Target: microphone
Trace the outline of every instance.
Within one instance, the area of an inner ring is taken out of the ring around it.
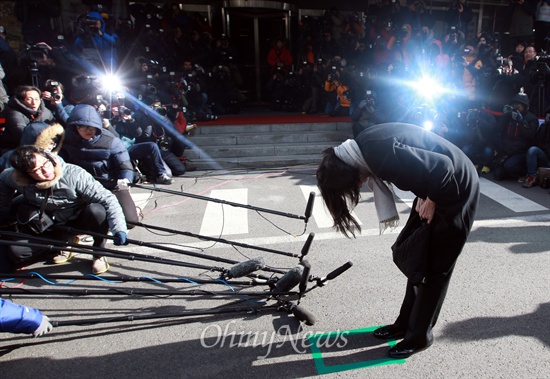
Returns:
[[[318,280],[318,286],[322,286],[324,282],[334,279],[349,269],[354,264],[350,261],[348,261],[348,262],[329,273],[326,277],[324,277]]]
[[[348,262],[333,271],[326,276],[327,280],[331,280],[336,278],[336,277],[340,275],[347,270],[352,267],[353,263],[350,261],[348,261]]]
[[[299,290],[300,294],[303,294],[307,288],[308,281],[310,275],[311,265],[307,260],[303,260],[300,264],[304,267],[301,279],[299,286]]]
[[[299,265],[290,270],[286,273],[279,279],[275,285],[274,292],[289,292],[293,288],[300,283],[302,276],[303,271],[305,266]]]
[[[293,303],[291,304],[290,310],[297,319],[304,322],[306,325],[311,326],[315,324],[316,320],[316,318],[310,312],[299,306]]]
[[[308,221],[312,214],[312,209],[314,204],[315,196],[315,192],[311,191],[313,192],[310,192],[304,215],[305,216],[304,220],[307,225]]]
[[[241,262],[231,267],[226,274],[227,278],[231,279],[232,278],[237,278],[249,275],[253,272],[261,269],[265,267],[265,263],[263,257],[257,257],[247,261]]]
[[[301,251],[301,259],[308,254],[313,240],[315,236],[315,233],[311,232],[308,237]]]

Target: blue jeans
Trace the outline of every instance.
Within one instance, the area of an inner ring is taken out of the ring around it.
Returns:
[[[135,160],[142,161],[145,159],[149,160],[154,166],[155,174],[158,176],[166,173],[160,150],[157,144],[153,142],[139,142],[141,143],[136,143],[129,147],[128,150],[131,160]]]
[[[535,146],[533,146],[528,149],[526,156],[527,171],[528,175],[536,175],[539,167],[544,167],[549,166],[550,160],[546,154],[539,148]]]

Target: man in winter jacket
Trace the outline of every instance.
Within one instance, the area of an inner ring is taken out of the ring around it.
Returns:
[[[24,129],[30,122],[51,122],[54,118],[52,112],[46,108],[41,98],[41,92],[37,87],[29,86],[18,86],[15,92],[15,96],[10,98],[6,112],[6,119],[5,130],[0,136],[0,152],[3,153],[18,146]]]
[[[55,228],[56,225],[64,225],[97,233],[93,238],[93,247],[103,248],[106,244],[106,240],[103,236],[109,231],[113,233],[115,246],[126,244],[127,229],[123,213],[117,198],[80,167],[66,163],[59,157],[32,145],[26,145],[16,149],[10,157],[11,167],[0,174],[0,220],[6,222],[15,218],[23,234],[15,239],[16,243],[7,245],[7,256],[13,263],[12,269],[37,261],[48,251],[39,244],[30,244],[33,235],[59,240],[61,245],[65,244],[68,236],[66,231]],[[109,268],[106,258],[94,254],[92,272],[97,275],[106,272]],[[48,216],[50,223],[41,223],[48,225],[39,230],[32,222],[35,212]],[[19,202],[15,210],[13,197],[16,192],[20,193],[23,201]],[[4,260],[3,264],[9,263]]]
[[[511,106],[506,106],[503,114],[497,124],[497,133],[498,133],[496,145],[497,157],[497,164],[493,171],[495,180],[512,179],[517,179],[526,174],[526,154],[529,147],[535,144],[534,139],[538,129],[539,125],[537,117],[528,110],[529,104],[529,99],[527,95],[521,92],[512,98]]]
[[[120,190],[128,187],[134,180],[134,169],[128,152],[123,142],[111,132],[103,127],[101,116],[93,106],[86,104],[77,104],[68,118],[64,144],[60,154],[66,161],[82,167],[103,184],[107,188],[114,191],[123,209],[126,219],[130,224],[139,222],[135,206],[128,190]]]
[[[79,34],[75,40],[74,45],[77,50],[81,53],[83,57],[101,69],[107,69],[108,72],[115,72],[117,67],[117,55],[116,44],[118,37],[116,34],[111,35],[106,32],[106,25],[104,20],[100,13],[94,11],[88,13],[84,24],[79,29]],[[88,24],[95,19],[96,24]]]

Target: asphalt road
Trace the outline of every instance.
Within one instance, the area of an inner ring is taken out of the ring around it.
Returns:
[[[102,281],[89,275],[92,262],[87,254],[79,254],[63,266],[40,263],[26,268],[22,273],[39,272],[44,278],[6,280],[4,288],[20,288],[28,292],[11,296],[11,300],[41,309],[53,321],[75,323],[95,319],[98,324],[59,326],[42,338],[5,334],[0,337],[0,368],[2,377],[207,378],[222,376],[231,378],[294,377],[397,378],[550,378],[550,243],[550,194],[541,188],[525,189],[515,182],[492,182],[490,176],[482,180],[482,196],[474,229],[458,263],[434,334],[436,343],[427,350],[402,361],[387,358],[388,343],[372,338],[371,329],[395,320],[404,293],[405,279],[392,262],[390,248],[400,229],[379,236],[371,195],[366,189],[355,212],[362,223],[363,233],[355,239],[347,239],[331,230],[319,198],[305,229],[303,220],[197,199],[177,192],[217,198],[296,215],[304,214],[308,195],[315,185],[313,166],[288,169],[248,172],[196,172],[158,189],[170,189],[171,193],[135,188],[131,190],[143,215],[142,222],[156,228],[136,227],[129,232],[134,243],[118,250],[157,257],[157,264],[136,259],[110,258],[111,268]],[[277,308],[277,301],[237,292],[265,291],[267,286],[242,286],[231,280],[200,285],[198,281],[219,279],[220,272],[236,263],[261,255],[270,271],[257,272],[267,277],[279,277],[299,262],[279,252],[299,255],[310,232],[316,234],[306,259],[312,264],[311,274],[318,279],[351,260],[353,266],[338,277],[313,290],[315,281],[309,283],[309,291],[299,303],[317,319],[313,326],[302,324],[291,314]],[[180,234],[176,231],[205,235],[278,251],[268,252]],[[412,198],[400,192],[398,207],[404,224]],[[59,274],[74,275],[79,280],[47,279]],[[141,278],[139,282],[112,280],[116,276]],[[177,264],[158,263],[159,258],[176,260]],[[188,252],[204,254],[207,259],[191,256]]]

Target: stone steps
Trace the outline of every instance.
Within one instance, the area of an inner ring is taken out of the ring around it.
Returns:
[[[328,122],[324,123],[276,124],[229,125],[200,126],[190,139],[197,147],[186,150],[185,155],[198,170],[229,169],[234,168],[264,168],[283,167],[318,163],[320,159],[324,148],[338,144],[348,138],[352,138],[351,122]]]

